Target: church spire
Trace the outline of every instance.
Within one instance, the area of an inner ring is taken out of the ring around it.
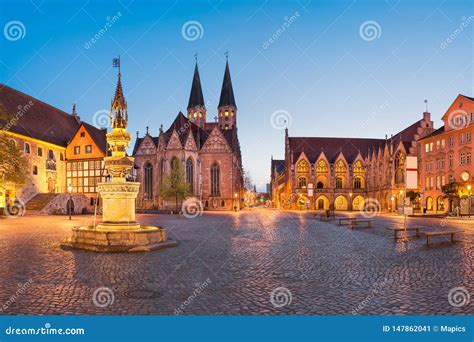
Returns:
[[[120,64],[120,58],[114,60],[114,66],[119,68],[118,72],[118,76],[114,99],[112,100],[110,117],[111,123],[112,128],[127,128],[128,116],[127,104],[124,97],[123,92],[121,81]]]
[[[230,73],[228,61],[226,61],[226,64],[224,76],[221,90],[220,99],[218,107],[228,106],[232,106],[236,108],[235,100],[234,95],[232,83]]]
[[[232,129],[236,127],[236,121],[237,107],[235,101],[228,60],[228,55],[226,52],[226,63],[219,104],[218,106],[219,120],[219,125],[221,129]]]
[[[204,101],[198,66],[196,57],[194,73],[190,95],[188,105],[188,118],[193,121],[199,126],[201,127],[205,124],[206,120],[206,109]]]

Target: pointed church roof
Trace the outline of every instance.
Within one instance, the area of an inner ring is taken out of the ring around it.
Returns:
[[[228,61],[226,61],[226,65],[225,70],[222,86],[219,104],[218,107],[225,106],[232,106],[236,107],[233,89],[230,73]]]
[[[205,107],[201,84],[199,72],[197,63],[196,61],[194,73],[191,90],[188,105],[188,109],[193,107],[196,106],[200,106]]]
[[[112,107],[115,109],[121,108],[122,109],[126,109],[126,102],[124,97],[123,92],[121,81],[121,74],[119,71],[118,76],[118,78],[115,93],[114,98],[112,102]]]

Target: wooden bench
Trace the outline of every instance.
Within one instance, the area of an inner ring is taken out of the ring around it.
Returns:
[[[360,224],[365,224],[367,228],[371,228],[372,227],[371,224],[373,220],[358,219],[354,219],[350,221],[349,222],[349,227],[352,229],[356,227]]]
[[[424,232],[424,235],[425,233],[427,239],[426,242],[426,243],[429,248],[432,244],[432,242],[431,238],[434,236],[443,236],[450,235],[451,237],[451,242],[456,242],[454,238],[456,233],[460,233],[464,231],[434,231],[432,232]]]
[[[388,229],[392,230],[394,233],[394,238],[396,241],[399,237],[399,233],[404,231],[409,232],[413,231],[415,232],[415,236],[418,237],[420,236],[420,229],[424,228],[422,227],[409,227],[405,228],[401,227],[389,227]]]
[[[357,219],[355,218],[348,218],[344,217],[346,218],[339,218],[339,219],[338,225],[340,226],[344,223],[342,222],[347,222],[345,221],[349,222]]]

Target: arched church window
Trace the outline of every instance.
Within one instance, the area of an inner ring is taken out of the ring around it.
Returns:
[[[362,188],[362,184],[361,179],[360,177],[356,177],[355,179],[354,177],[354,189],[360,189]]]
[[[187,157],[189,158],[186,161],[186,179],[188,187],[189,192],[194,193],[194,168],[193,161],[191,157]]]
[[[301,188],[306,188],[307,186],[307,181],[306,177],[300,177],[298,180],[298,187]]]
[[[341,177],[337,177],[335,181],[335,186],[337,189],[341,189],[343,186],[343,179]]]
[[[211,196],[220,196],[220,168],[216,161],[211,167],[211,175],[210,173],[211,179]]]
[[[144,167],[144,198],[147,199],[152,199],[153,197],[153,167],[151,163],[147,162]]]

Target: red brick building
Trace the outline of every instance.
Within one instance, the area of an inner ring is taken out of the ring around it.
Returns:
[[[170,208],[175,206],[174,201],[167,201],[160,197],[159,191],[164,176],[169,172],[173,159],[177,158],[181,162],[186,174],[186,180],[190,193],[201,200],[205,210],[225,210],[240,209],[243,195],[243,182],[241,154],[237,131],[237,111],[228,62],[226,63],[219,104],[217,109],[216,122],[207,122],[207,110],[204,100],[198,67],[196,63],[187,110],[187,116],[179,112],[170,127],[165,131],[161,128],[158,136],[154,137],[147,132],[143,138],[137,137],[133,152],[135,160],[138,181],[142,183],[138,197],[139,206],[162,208]]]
[[[449,200],[443,195],[442,186],[452,182],[459,183],[459,197],[466,201],[455,201],[454,206],[459,208],[460,212],[465,214],[469,213],[469,204],[471,208],[471,212],[474,213],[473,201],[468,198],[472,195],[472,187],[474,187],[474,165],[472,161],[474,126],[474,98],[458,95],[442,118],[444,125],[429,135],[419,140],[421,155],[420,173],[422,194],[424,205],[429,213],[443,213],[449,209]]]

